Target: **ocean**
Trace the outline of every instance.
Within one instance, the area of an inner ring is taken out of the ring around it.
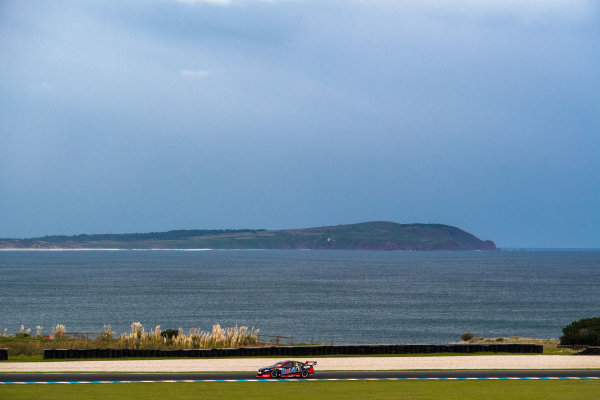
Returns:
[[[558,338],[564,325],[582,317],[600,317],[600,250],[500,251],[465,252],[349,251],[279,251],[255,250],[239,251],[0,251],[0,329],[16,334],[22,324],[33,331],[38,324],[46,335],[59,322],[70,331],[102,331],[107,324],[117,333],[128,332],[131,322],[141,322],[148,331],[158,324],[162,329],[199,328],[210,330],[213,324],[254,326],[264,334],[291,336],[295,342],[433,344],[459,341],[461,333],[472,332],[477,336]]]

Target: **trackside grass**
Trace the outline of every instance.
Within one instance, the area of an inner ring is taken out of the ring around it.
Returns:
[[[421,381],[311,382],[248,382],[174,383],[87,384],[13,385],[0,385],[0,398],[4,400],[39,399],[58,400],[83,399],[142,399],[146,400],[189,399],[217,400],[238,398],[251,399],[267,399],[308,398],[312,400],[359,399],[399,399],[448,400],[479,399],[494,400],[499,399],[550,400],[558,399],[585,400],[597,398],[600,391],[600,381]]]
[[[509,356],[522,355],[527,356],[532,354],[524,353],[501,353],[479,352],[477,353],[434,353],[412,354],[387,354],[365,355],[304,355],[299,358],[317,358],[321,357],[334,358],[379,357],[420,357],[453,356],[459,357],[462,356],[494,356],[511,355]],[[171,359],[166,357],[156,358],[152,357],[136,358],[99,358],[77,359],[43,359],[41,355],[32,355],[34,356],[21,355],[15,356],[9,355],[9,359],[4,361],[0,361],[0,363],[15,362],[51,362],[80,361],[105,361],[144,360],[162,360]],[[566,351],[546,351],[541,355],[572,355],[573,351],[566,349]],[[248,356],[246,357],[227,357],[227,359],[264,358],[266,356]],[[210,358],[199,358],[177,357],[178,360],[185,359],[212,359]],[[280,356],[283,358],[298,358],[298,356],[289,355],[291,356]]]

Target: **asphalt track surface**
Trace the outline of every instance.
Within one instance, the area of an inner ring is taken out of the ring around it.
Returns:
[[[550,378],[589,377],[600,378],[600,370],[473,370],[469,371],[357,371],[335,372],[317,372],[310,378],[319,379],[420,379],[432,378],[443,379],[448,378],[453,379],[476,378],[525,378],[546,377]],[[141,381],[226,380],[242,380],[255,379],[255,374],[245,372],[243,373],[8,373],[0,374],[0,382],[60,382],[103,381],[107,382],[122,381]],[[290,378],[290,380],[298,380],[298,378]]]

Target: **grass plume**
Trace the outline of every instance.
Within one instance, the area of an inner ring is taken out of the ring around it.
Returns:
[[[259,329],[249,328],[245,326],[222,327],[218,323],[213,325],[211,331],[207,331],[197,328],[190,329],[187,334],[180,327],[176,335],[167,336],[162,334],[161,328],[158,324],[154,329],[147,331],[140,322],[133,322],[129,333],[124,333],[116,338],[110,325],[104,327],[104,331],[96,338],[87,339],[70,337],[64,325],[58,323],[52,330],[52,335],[46,336],[39,334],[34,337],[22,334],[12,335],[0,335],[0,347],[8,348],[10,356],[25,355],[29,356],[42,354],[43,349],[61,348],[66,349],[97,349],[101,348],[126,349],[169,350],[219,348],[230,348],[252,346],[257,346]],[[28,332],[23,326],[20,332]]]

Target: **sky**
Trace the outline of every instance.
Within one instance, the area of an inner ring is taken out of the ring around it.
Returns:
[[[0,237],[30,237],[57,234],[146,232],[179,229],[297,228],[381,220],[403,223],[439,223],[457,226],[502,247],[600,248],[600,2],[593,0],[331,0],[228,0],[32,1],[2,0],[0,8]]]

